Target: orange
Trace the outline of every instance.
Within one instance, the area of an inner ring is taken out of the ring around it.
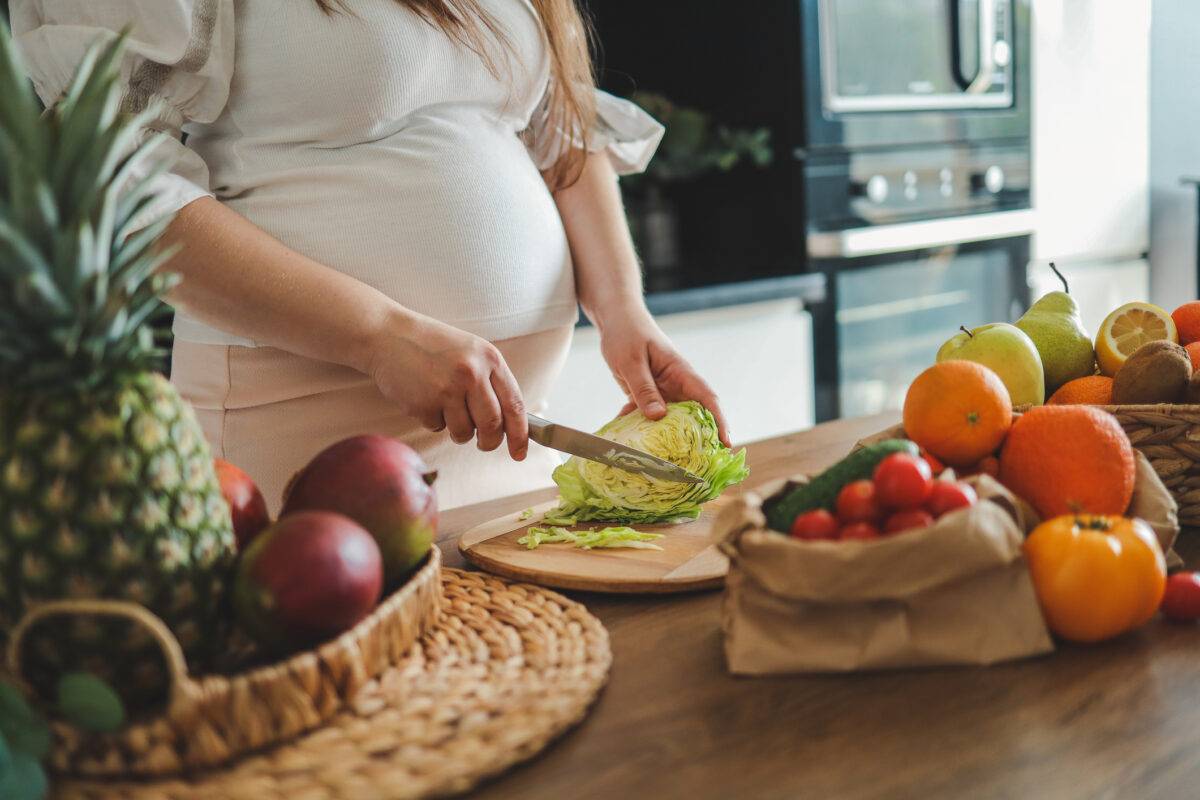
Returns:
[[[1200,341],[1200,301],[1191,301],[1181,305],[1172,312],[1171,316],[1178,330],[1179,343],[1185,345]]]
[[[1012,491],[1032,504],[1043,519],[1070,513],[1108,514],[1119,515],[1125,512],[1131,500],[1135,477],[1135,457],[1130,441],[1115,418],[1102,410],[1087,405],[1052,405],[1033,408],[1014,421],[1000,455],[1000,481]]]
[[[1074,404],[1107,405],[1111,404],[1112,396],[1113,378],[1101,375],[1095,375],[1072,380],[1062,385],[1046,402],[1050,405],[1069,405]]]
[[[1200,342],[1193,342],[1186,345],[1185,349],[1188,353],[1191,360],[1193,371],[1200,370]]]
[[[1097,333],[1094,347],[1101,374],[1112,377],[1132,354],[1143,345],[1151,341],[1162,340],[1179,341],[1177,329],[1172,317],[1163,309],[1153,304],[1142,302],[1132,302],[1119,307],[1109,314],[1102,323]]]
[[[908,437],[947,465],[960,468],[968,467],[994,452],[1003,440],[1012,423],[1012,406],[1008,390],[996,373],[981,364],[963,360],[950,360],[935,364],[920,374],[909,387],[903,407],[903,424]]]

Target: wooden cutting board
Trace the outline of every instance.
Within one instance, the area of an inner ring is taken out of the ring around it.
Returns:
[[[632,525],[638,530],[665,534],[654,543],[662,547],[662,551],[627,548],[583,550],[568,544],[544,544],[531,551],[517,541],[530,527],[539,525],[542,514],[556,506],[556,500],[533,506],[533,516],[522,521],[518,512],[483,523],[463,532],[458,547],[466,559],[482,569],[504,577],[555,588],[612,593],[668,593],[693,591],[721,587],[728,569],[728,560],[712,543],[713,523],[722,506],[724,496],[705,505],[699,518],[691,522],[669,525]],[[573,526],[579,529],[621,524],[592,522]]]

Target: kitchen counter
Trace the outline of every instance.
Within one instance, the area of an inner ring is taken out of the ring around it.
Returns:
[[[826,300],[826,276],[819,272],[803,273],[692,287],[669,289],[646,289],[645,300],[648,309],[654,317],[743,305],[794,297],[806,305],[818,304]],[[577,326],[588,327],[592,323],[581,310]]]
[[[1200,628],[1155,620],[1132,634],[1095,646],[1063,645],[1051,656],[985,668],[948,668],[761,679],[733,678],[725,671],[719,622],[720,591],[678,596],[610,596],[570,592],[610,630],[614,661],[609,684],[585,721],[538,757],[484,785],[474,798],[672,798],[1065,797],[1194,797],[1200,784],[1200,704]],[[835,422],[749,445],[750,488],[776,477],[822,468],[846,452],[855,441],[896,421],[892,415]],[[438,538],[449,565],[462,566],[455,544],[458,534],[477,523],[553,497],[551,489],[446,512]],[[1200,562],[1200,534],[1185,532],[1178,550],[1192,568]]]
[[[646,303],[649,310],[656,316],[753,303],[791,297],[797,297],[808,306],[826,300],[826,279],[823,273],[813,272],[698,287],[647,292]]]

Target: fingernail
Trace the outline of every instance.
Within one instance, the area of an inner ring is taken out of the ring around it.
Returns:
[[[647,404],[647,410],[652,413],[657,413],[665,410],[663,405],[657,401],[653,401]]]

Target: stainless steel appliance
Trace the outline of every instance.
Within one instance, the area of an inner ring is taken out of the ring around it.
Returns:
[[[1013,104],[1013,28],[1010,4],[1004,0],[889,0],[821,0],[819,7],[823,66],[821,70],[824,106],[835,112],[1008,108]]]
[[[817,419],[858,415],[899,407],[908,384],[960,326],[1015,319],[1028,304],[1026,273],[1033,220],[1030,204],[1030,129],[1028,83],[1029,12],[1022,0],[807,0],[803,5],[806,135],[796,155],[802,156],[806,228],[806,267],[827,275],[827,300],[814,314]]]
[[[973,142],[1012,139],[1029,141],[1029,0],[801,0],[804,143],[805,149],[834,147],[851,148],[949,142]]]

